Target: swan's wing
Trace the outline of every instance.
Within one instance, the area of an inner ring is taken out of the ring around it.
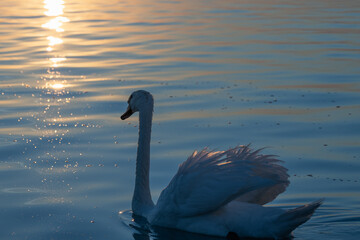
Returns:
[[[279,160],[270,155],[262,155],[258,154],[261,149],[256,151],[251,151],[248,146],[240,146],[224,151],[208,151],[205,149],[199,152],[194,152],[185,162],[181,164],[178,171],[169,184],[162,192],[160,196],[156,207],[160,215],[169,214],[183,217],[203,214],[217,209],[235,199],[248,202],[263,204],[274,199],[279,194],[284,191],[289,182],[286,168],[278,165]]]
[[[237,201],[244,202],[252,203],[256,204],[263,205],[272,201],[281,193],[284,192],[289,183],[289,182],[284,181],[274,185],[261,188],[251,191],[247,193],[243,194],[236,198]]]

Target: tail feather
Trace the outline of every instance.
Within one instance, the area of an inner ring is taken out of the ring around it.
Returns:
[[[286,236],[290,234],[295,228],[309,220],[311,216],[312,216],[314,212],[323,202],[323,200],[319,200],[314,202],[313,202],[297,208],[288,210],[286,212],[279,216],[277,220],[278,224],[282,225],[283,226],[278,229],[282,232],[279,233],[280,236]]]

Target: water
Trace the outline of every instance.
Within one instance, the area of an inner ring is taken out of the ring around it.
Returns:
[[[124,122],[118,119],[125,109],[128,96],[136,89],[145,89],[153,93],[156,99],[152,143],[151,188],[155,200],[177,170],[177,166],[195,149],[206,147],[223,149],[240,144],[252,143],[253,148],[268,146],[264,153],[279,155],[289,170],[291,185],[271,204],[286,208],[300,205],[324,197],[325,202],[312,219],[294,232],[296,239],[359,239],[360,213],[360,162],[360,110],[360,68],[360,3],[356,1],[233,1],[189,0],[179,1],[134,1],[4,0],[0,3],[1,14],[0,19],[0,152],[0,239],[144,239],[212,239],[202,236],[153,229],[152,233],[134,228],[130,212],[118,213],[130,208],[133,187],[137,134],[137,116]]]

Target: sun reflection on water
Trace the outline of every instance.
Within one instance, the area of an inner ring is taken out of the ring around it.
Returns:
[[[53,46],[63,43],[63,40],[59,38],[51,36],[47,37],[48,41],[49,39],[49,44],[47,45],[52,46]]]
[[[48,80],[53,79],[57,79],[61,77],[61,73],[54,69],[59,67],[61,62],[62,64],[66,59],[63,52],[60,52],[61,49],[56,49],[56,47],[64,42],[62,38],[61,33],[65,31],[62,27],[63,23],[69,22],[70,21],[67,17],[63,16],[64,12],[65,5],[65,1],[61,0],[44,0],[44,7],[47,11],[44,12],[45,15],[49,17],[54,17],[47,22],[41,25],[42,27],[47,29],[52,30],[47,37],[48,45],[46,49],[49,53],[54,51],[54,54],[48,58],[50,65],[48,65],[52,68],[48,70],[49,75],[43,77],[44,83],[44,88],[55,90],[62,90],[65,86],[61,83],[49,83]]]
[[[68,18],[64,16],[65,1],[61,0],[43,0],[43,7],[47,10],[43,13],[48,17],[49,17],[46,23],[41,24],[41,27],[48,30],[47,37],[48,42],[46,48],[49,55],[47,58],[49,64],[46,73],[40,78],[44,81],[41,84],[40,88],[43,89],[43,94],[40,100],[40,104],[45,107],[43,110],[37,117],[42,124],[38,124],[38,129],[42,134],[40,141],[46,140],[50,143],[55,143],[62,144],[62,139],[69,131],[66,124],[62,122],[63,114],[64,114],[61,106],[64,104],[69,104],[72,98],[68,97],[69,91],[66,89],[73,85],[68,83],[68,81],[59,68],[67,59],[63,49],[59,47],[65,41],[62,39],[65,28],[64,23],[71,22]],[[55,161],[59,160],[59,158],[54,156]],[[57,145],[53,145],[53,149],[57,148]]]
[[[66,58],[62,57],[58,57],[56,58],[52,58],[48,59],[52,62],[52,67],[58,67],[59,65],[58,63],[62,62],[66,60]]]
[[[70,21],[67,17],[62,16],[64,13],[63,9],[64,11],[65,5],[64,7],[65,2],[61,0],[45,0],[44,3],[44,8],[48,11],[44,12],[46,16],[52,17],[56,17],[51,19],[47,22],[41,25],[42,27],[50,30],[54,30],[58,33],[64,32],[65,31],[62,27],[64,22],[65,23],[66,23]],[[55,45],[63,44],[63,40],[59,37],[61,36],[52,36],[55,34],[52,34],[46,38],[49,41],[48,46],[46,50],[49,52],[53,51]]]
[[[51,85],[52,88],[57,90],[62,89],[65,87],[64,84],[58,83]]]
[[[41,27],[53,30],[56,30],[58,32],[65,32],[63,31],[65,30],[60,27],[64,24],[63,23],[69,22],[69,19],[65,17],[61,17],[59,16],[53,19],[52,19],[46,23],[41,25],[43,26]]]
[[[44,4],[45,4],[44,8],[48,10],[45,12],[44,12],[46,16],[58,16],[63,14],[64,5],[64,1],[62,0],[44,0]]]

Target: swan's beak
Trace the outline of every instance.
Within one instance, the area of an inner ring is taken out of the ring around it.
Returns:
[[[126,111],[121,117],[122,120],[124,120],[128,118],[134,113],[130,107],[129,105]]]

